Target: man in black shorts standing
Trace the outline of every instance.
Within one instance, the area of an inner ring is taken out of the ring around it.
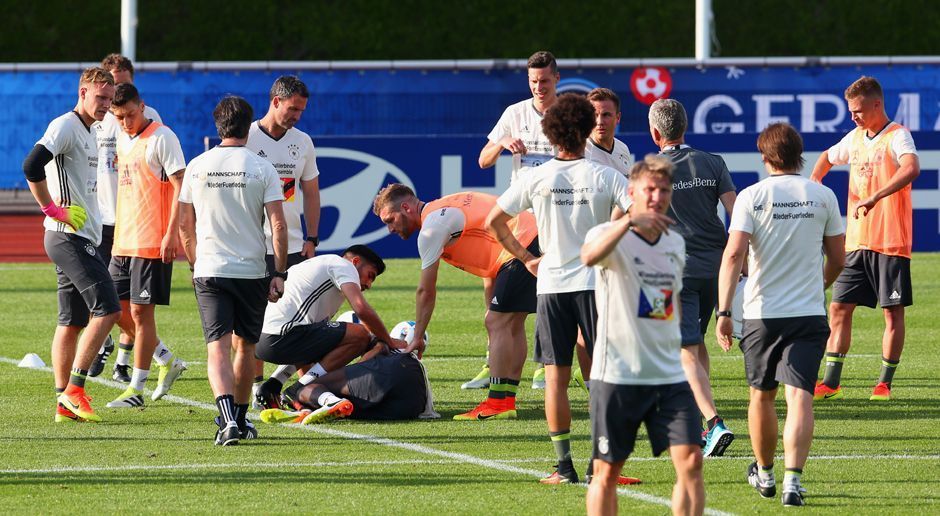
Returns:
[[[271,163],[244,148],[253,116],[250,104],[242,98],[231,96],[221,99],[213,113],[221,144],[192,160],[188,165],[179,196],[180,230],[183,246],[192,269],[197,301],[208,351],[208,375],[220,416],[220,427],[215,440],[216,445],[231,445],[258,435],[246,419],[254,371],[254,347],[260,336],[266,299],[276,302],[284,292],[287,249],[286,225],[281,206],[283,196],[280,180]],[[265,239],[262,224],[265,219],[270,220],[276,267],[275,275],[269,279],[265,266]]]

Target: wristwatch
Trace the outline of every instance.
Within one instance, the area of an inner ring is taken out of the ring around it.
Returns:
[[[726,310],[722,311],[716,311],[716,320],[721,317],[726,317],[731,318],[732,314],[730,310]]]
[[[283,280],[286,280],[288,276],[287,272],[280,272],[274,271],[273,274],[274,277],[279,278]]]
[[[319,240],[318,236],[308,236],[307,238],[306,236],[306,241],[313,243],[314,247],[316,248],[319,244]]]

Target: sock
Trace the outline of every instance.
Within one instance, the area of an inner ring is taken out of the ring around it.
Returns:
[[[706,425],[706,430],[711,431],[718,422],[722,421],[720,417],[716,414],[713,418],[707,420]]]
[[[548,433],[555,449],[556,455],[559,461],[571,461],[570,442],[570,429],[566,429],[561,431]]]
[[[775,480],[773,468],[773,464],[767,466],[762,466],[758,465],[758,476],[761,481],[765,483],[769,481],[773,481]]]
[[[296,367],[292,365],[279,365],[275,370],[271,377],[272,378],[280,381],[282,385],[286,383],[297,371]]]
[[[311,367],[304,376],[299,379],[299,383],[303,385],[307,385],[311,383],[319,377],[327,374],[327,372],[322,366],[319,362]]]
[[[334,403],[341,401],[341,398],[337,397],[332,393],[327,391],[318,396],[317,403],[322,407]]]
[[[518,388],[520,380],[516,379],[509,379],[505,379],[506,408],[514,410],[515,408],[515,401]]]
[[[508,379],[496,377],[489,377],[489,399],[496,400],[504,400],[507,396]]]
[[[879,383],[886,383],[890,389],[893,378],[895,371],[899,364],[899,360],[895,361],[888,360],[887,358],[883,358],[882,363],[881,371],[879,379]]]
[[[784,483],[784,490],[798,490],[801,484],[801,479],[802,469],[794,468],[786,468],[785,472]]]
[[[173,353],[166,347],[162,340],[159,340],[157,345],[153,354],[153,359],[157,361],[160,366],[165,366],[173,362],[174,357]]]
[[[255,385],[259,385],[265,381],[263,380],[265,380],[263,375],[259,375],[255,377],[254,376],[253,383]]]
[[[138,391],[142,391],[149,376],[149,370],[139,369],[135,367],[133,370],[131,378],[130,387]]]
[[[227,394],[216,397],[216,404],[223,422],[224,422],[223,428],[231,422],[236,421],[236,408],[235,408],[233,395]]]
[[[62,388],[55,387],[55,392],[57,396],[65,391],[65,390],[66,389]]]
[[[73,368],[70,374],[69,384],[74,386],[78,388],[84,389],[85,382],[88,374],[87,370],[77,368]]]
[[[837,388],[840,384],[842,370],[846,355],[846,354],[830,352],[826,352],[825,355],[826,367],[823,382],[826,386],[832,389]]]
[[[118,352],[115,363],[116,365],[127,366],[129,365],[132,355],[134,344],[133,342],[127,343],[121,342],[118,346]]]
[[[235,404],[235,418],[237,425],[241,428],[246,428],[246,417],[248,410],[248,404]]]

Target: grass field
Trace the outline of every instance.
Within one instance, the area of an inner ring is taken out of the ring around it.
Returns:
[[[458,386],[479,371],[485,340],[482,324],[482,294],[479,280],[447,266],[442,267],[438,302],[426,362],[441,420],[375,424],[347,421],[317,427],[259,426],[261,439],[230,448],[213,447],[215,409],[206,377],[205,350],[187,270],[177,266],[172,306],[157,311],[160,336],[191,366],[166,399],[129,411],[104,408],[125,386],[103,379],[87,386],[104,421],[99,424],[53,424],[52,372],[15,367],[26,352],[37,352],[48,365],[56,311],[52,265],[0,264],[0,408],[0,512],[7,513],[288,513],[583,514],[585,486],[542,487],[536,478],[549,473],[554,462],[543,414],[542,392],[529,389],[525,381],[519,395],[519,421],[455,422],[450,417],[475,406],[485,391],[462,391]],[[809,490],[807,512],[831,514],[940,514],[940,330],[940,255],[916,255],[913,261],[916,305],[908,311],[907,347],[894,384],[895,399],[884,405],[867,401],[880,365],[881,313],[860,309],[855,320],[854,345],[842,380],[848,399],[817,406],[816,437],[803,480]],[[719,409],[738,438],[723,458],[705,459],[707,507],[711,513],[766,514],[782,512],[779,499],[762,500],[744,480],[744,470],[752,459],[746,431],[746,385],[740,352],[721,353],[709,335],[713,361],[713,384]],[[624,470],[645,483],[621,491],[620,510],[632,514],[667,514],[674,474],[669,460],[652,457],[644,440]],[[392,260],[367,297],[389,325],[414,317],[414,288],[418,275],[417,260]],[[582,471],[591,450],[585,393],[572,386],[574,459]],[[777,461],[777,476],[782,479],[784,463]]]

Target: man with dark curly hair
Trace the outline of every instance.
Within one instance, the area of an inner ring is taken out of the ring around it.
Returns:
[[[487,227],[507,250],[524,263],[537,278],[537,316],[535,342],[535,360],[546,367],[545,408],[550,437],[558,458],[557,471],[542,480],[545,484],[576,483],[579,477],[573,467],[570,450],[570,407],[567,390],[578,329],[582,332],[589,354],[593,349],[597,313],[595,308],[593,271],[581,262],[579,252],[585,235],[590,228],[609,220],[614,205],[626,212],[630,204],[627,179],[614,169],[584,159],[585,143],[594,126],[595,112],[590,102],[580,95],[568,94],[560,97],[557,103],[547,110],[541,128],[558,151],[555,157],[534,170],[522,173],[497,202],[487,220]],[[530,208],[535,214],[542,257],[536,259],[513,235],[508,225],[511,218]],[[665,228],[665,215],[654,219]]]

